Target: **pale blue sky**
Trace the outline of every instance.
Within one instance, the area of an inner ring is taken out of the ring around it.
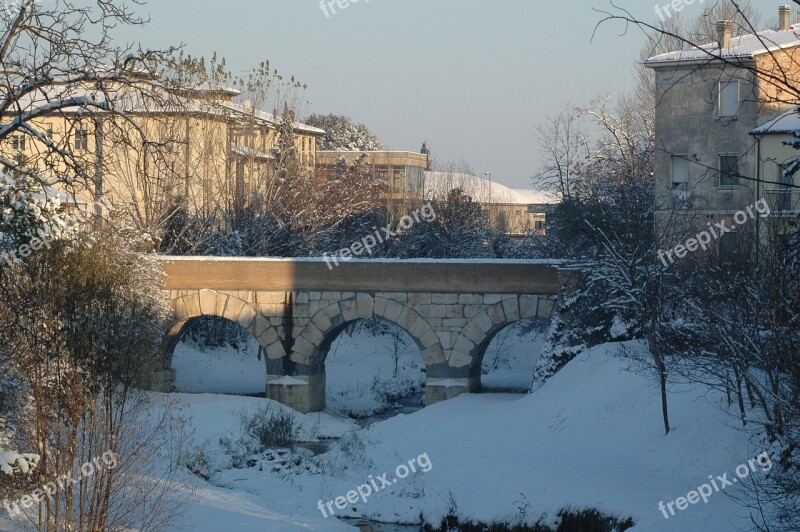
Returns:
[[[622,36],[622,25],[602,25],[592,40],[592,32],[601,15],[591,8],[608,8],[608,0],[537,1],[533,0],[362,0],[326,18],[317,0],[153,0],[141,10],[149,13],[152,21],[147,27],[119,34],[152,48],[183,43],[190,54],[209,56],[215,51],[226,57],[232,70],[242,72],[267,59],[285,75],[293,75],[308,85],[306,112],[345,114],[368,125],[382,138],[388,149],[417,151],[426,139],[440,162],[465,160],[480,175],[489,169],[497,181],[516,188],[529,188],[539,160],[533,133],[535,126],[567,104],[583,105],[599,94],[622,92],[631,89],[633,63],[644,41],[637,28]],[[653,21],[655,4],[648,0],[617,0],[638,17]],[[698,12],[699,2],[688,11]]]

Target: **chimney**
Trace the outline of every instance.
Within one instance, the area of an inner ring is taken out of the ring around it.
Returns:
[[[733,25],[732,21],[723,21],[717,22],[717,27],[718,39],[719,45],[721,50],[728,49],[730,48],[731,44],[733,29]]]
[[[791,29],[791,9],[789,5],[784,5],[779,7],[779,31],[786,31]]]

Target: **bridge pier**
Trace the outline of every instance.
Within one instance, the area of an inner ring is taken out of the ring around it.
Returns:
[[[176,372],[173,368],[168,369],[163,369],[149,372],[146,376],[142,377],[146,380],[140,385],[145,389],[157,392],[165,393],[169,393],[175,390]]]
[[[440,363],[426,366],[425,405],[429,406],[436,403],[454,398],[459,395],[476,391],[480,389],[480,366],[476,374],[473,368],[467,366],[456,368],[447,363]]]

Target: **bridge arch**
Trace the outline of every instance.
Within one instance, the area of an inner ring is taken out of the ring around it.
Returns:
[[[536,319],[550,320],[555,308],[555,298],[551,296],[528,295],[516,296],[511,295],[477,313],[464,327],[453,344],[452,352],[448,360],[450,367],[466,369],[470,381],[469,386],[472,391],[480,388],[481,365],[487,349],[493,338],[502,330],[521,320]]]
[[[237,324],[255,338],[258,343],[264,350],[268,359],[280,359],[286,355],[285,351],[277,330],[268,319],[259,312],[255,305],[233,294],[207,289],[193,291],[182,291],[170,294],[173,313],[167,332],[166,339],[161,351],[161,382],[152,387],[169,391],[174,387],[175,375],[172,365],[173,353],[187,326],[193,320],[204,317],[216,317],[226,319]]]
[[[359,293],[355,297],[330,304],[311,316],[310,320],[295,341],[293,351],[290,357],[293,362],[310,366],[323,363],[331,345],[340,332],[349,324],[362,319],[378,318],[395,325],[408,334],[420,350],[426,365],[445,363],[445,354],[437,334],[424,317],[404,303],[383,297]]]

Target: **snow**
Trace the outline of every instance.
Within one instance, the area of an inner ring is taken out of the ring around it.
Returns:
[[[659,502],[670,503],[706,482],[709,475],[731,474],[737,466],[765,451],[727,415],[724,396],[698,386],[671,385],[669,401],[673,432],[663,435],[658,385],[630,369],[628,359],[619,358],[620,344],[629,349],[645,349],[642,342],[603,345],[585,351],[532,394],[486,393],[464,395],[411,413],[377,421],[365,428],[337,414],[343,411],[368,413],[389,404],[358,390],[382,390],[392,382],[393,337],[363,328],[335,340],[327,362],[329,411],[303,415],[265,398],[212,394],[151,394],[157,404],[170,405],[191,431],[190,449],[203,454],[209,474],[208,482],[184,469],[178,482],[191,500],[183,518],[173,529],[215,532],[219,530],[334,531],[354,528],[322,515],[317,504],[345,495],[371,477],[394,473],[397,466],[426,454],[433,466],[399,481],[342,512],[351,517],[364,517],[375,522],[417,523],[420,516],[437,523],[455,502],[460,518],[488,522],[519,518],[531,524],[543,517],[548,521],[562,508],[598,508],[602,513],[636,520],[634,531],[728,532],[748,524],[746,513],[728,496],[740,494],[735,486],[666,520],[658,509]],[[274,413],[294,413],[299,442],[323,444],[339,437],[328,452],[315,457],[300,447],[289,456],[309,466],[273,469],[269,456],[258,455],[255,468],[234,469],[220,440],[241,436],[241,417],[266,406]],[[203,388],[181,373],[196,367],[195,377],[207,379],[201,384],[232,392],[263,382],[265,367],[252,354],[230,350],[204,351],[187,342],[176,351],[178,381],[191,388]],[[528,387],[543,341],[540,329],[519,324],[500,333],[489,347],[483,369],[494,368],[495,373],[481,377],[490,387]],[[415,346],[400,358],[401,371],[422,380],[420,354]],[[209,375],[223,368],[225,359],[231,367],[225,375]],[[381,384],[375,388],[370,385],[377,377]]]
[[[755,135],[770,134],[792,134],[800,129],[800,115],[797,108],[793,108],[792,110],[781,114],[777,117],[769,121],[752,131],[751,134]]]
[[[204,349],[189,341],[181,341],[175,348],[173,355],[173,367],[176,371],[176,389],[185,392],[200,392],[222,394],[241,394],[246,395],[263,394],[266,386],[266,360],[258,360],[258,343],[250,336],[246,345],[240,350],[229,347],[213,349]]]
[[[28,475],[37,466],[40,459],[40,455],[26,453],[20,454],[15,452],[5,451],[0,451],[0,473],[12,477],[15,473],[24,475]]]
[[[512,191],[522,198],[526,204],[551,204],[555,206],[557,202],[553,195],[550,193],[539,190],[525,189],[512,189]]]
[[[523,320],[504,329],[497,334],[488,347],[483,359],[481,381],[483,389],[498,390],[529,390],[532,383],[532,376],[541,355],[546,339],[547,330],[541,323]]]
[[[276,384],[283,385],[302,385],[306,386],[309,384],[306,382],[289,376],[285,376],[272,382]]]
[[[447,191],[453,188],[461,188],[475,200],[484,203],[530,204],[553,203],[553,199],[544,193],[531,190],[519,190],[513,189],[500,183],[469,174],[449,172],[435,172],[427,171],[425,175],[425,188],[429,191]]]
[[[668,436],[663,435],[658,387],[646,378],[630,371],[626,361],[617,357],[617,343],[592,348],[578,357],[533,394],[473,394],[442,402],[409,415],[400,415],[359,430],[352,422],[325,414],[297,415],[303,439],[310,440],[352,432],[319,458],[321,472],[278,474],[253,468],[219,470],[208,483],[189,477],[185,486],[197,488],[183,526],[198,532],[226,529],[257,530],[353,530],[334,520],[323,518],[316,505],[351,491],[368,477],[394,471],[396,466],[427,452],[433,469],[402,480],[376,494],[350,514],[377,520],[414,523],[421,514],[434,523],[446,513],[451,496],[461,516],[487,522],[521,515],[530,521],[567,507],[595,507],[608,514],[636,519],[635,531],[727,532],[748,523],[743,511],[724,493],[713,495],[707,504],[694,505],[666,521],[658,509],[659,501],[670,502],[707,481],[708,475],[722,475],[764,450],[748,443],[748,436],[732,427],[722,395],[700,388],[674,384],[670,391],[670,412],[674,428]],[[178,400],[195,433],[195,440],[220,463],[224,461],[218,437],[238,431],[238,411],[268,404],[277,409],[286,408],[265,399],[226,396],[177,394],[163,397]],[[626,343],[629,349],[643,349],[642,343]]]
[[[800,45],[799,24],[795,24],[788,30],[784,31],[768,30],[732,38],[730,48],[720,51],[718,42],[713,42],[697,47],[692,47],[684,50],[671,52],[651,57],[644,63],[649,66],[654,66],[659,64],[686,61],[695,61],[710,60],[718,56],[724,59],[738,58],[743,59],[749,59],[762,54],[793,47]]]

